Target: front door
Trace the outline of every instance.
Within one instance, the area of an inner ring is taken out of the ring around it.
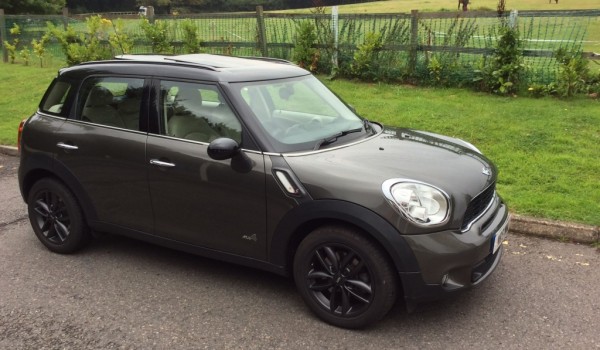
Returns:
[[[161,121],[159,131],[149,135],[147,145],[147,161],[150,166],[148,180],[155,216],[155,233],[160,236],[189,244],[258,259],[266,259],[266,216],[264,156],[258,152],[246,152],[244,159],[251,166],[241,169],[231,164],[232,160],[218,161],[211,159],[207,154],[208,143],[218,137],[232,138],[243,146],[242,127],[216,85],[170,81],[162,81],[156,89],[157,108],[156,113]]]

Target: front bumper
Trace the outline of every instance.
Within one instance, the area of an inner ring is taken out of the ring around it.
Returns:
[[[403,237],[411,248],[419,265],[420,271],[412,273],[401,273],[405,299],[409,302],[414,302],[437,299],[452,292],[468,288],[481,283],[493,272],[499,263],[503,252],[502,246],[493,254],[493,246],[496,235],[503,234],[507,229],[509,218],[508,210],[499,197],[496,197],[492,206],[468,231],[452,230],[420,235],[404,235]]]

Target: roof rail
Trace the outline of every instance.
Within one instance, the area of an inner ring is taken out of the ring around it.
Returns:
[[[293,62],[287,60],[276,58],[267,57],[259,56],[238,56],[241,58],[256,60],[271,62],[276,63],[286,64],[295,65]]]

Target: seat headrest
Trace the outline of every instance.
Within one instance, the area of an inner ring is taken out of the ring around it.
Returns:
[[[102,86],[94,86],[90,92],[87,99],[86,104],[87,107],[106,105],[109,105],[113,103],[113,94],[106,88]]]

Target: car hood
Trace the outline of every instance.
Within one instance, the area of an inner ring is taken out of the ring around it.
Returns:
[[[396,213],[390,211],[390,206],[385,199],[381,189],[383,182],[389,179],[409,179],[427,183],[442,189],[449,195],[453,212],[447,227],[454,228],[460,227],[463,215],[469,202],[491,184],[495,183],[497,172],[495,166],[472,146],[460,140],[440,135],[407,129],[398,129],[386,127],[379,134],[361,142],[355,142],[340,147],[302,154],[295,154],[286,155],[286,160],[313,199],[335,199],[353,202],[385,215],[389,219],[399,217]]]

